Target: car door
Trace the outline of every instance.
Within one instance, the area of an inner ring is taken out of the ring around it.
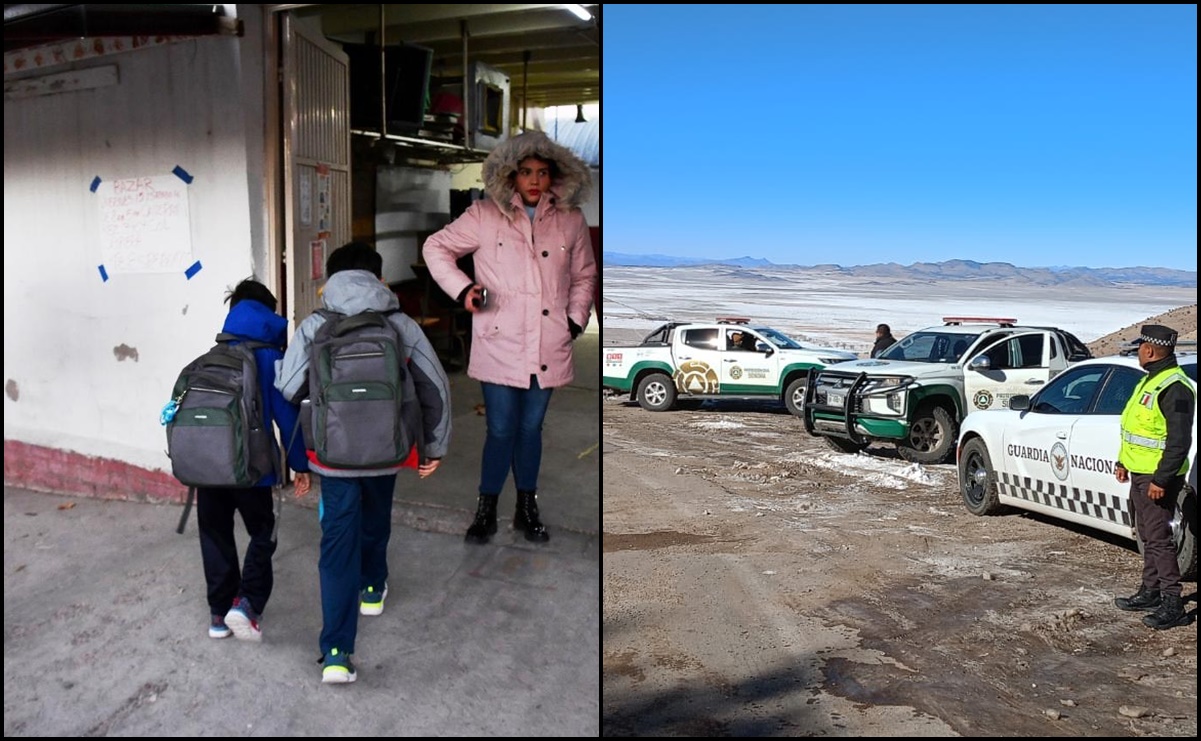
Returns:
[[[1007,431],[1003,454],[1007,462],[1006,468],[1015,474],[1006,489],[1008,494],[1043,506],[1074,511],[1065,488],[1069,482],[1071,468],[1069,448],[1073,427],[1087,410],[1099,381],[1105,374],[1105,367],[1093,366],[1066,371],[1031,398],[1030,406]]]
[[[1069,444],[1070,466],[1068,481],[1080,508],[1094,520],[1094,527],[1130,537],[1133,521],[1128,492],[1129,484],[1121,484],[1115,479],[1114,468],[1120,445],[1120,416],[1132,392],[1144,375],[1140,369],[1126,366],[1091,365],[1086,367],[1107,369],[1107,373],[1098,386],[1092,403],[1086,414],[1081,415],[1072,430]],[[1065,376],[1080,369],[1065,371]]]
[[[1008,409],[1008,400],[1015,395],[1034,395],[1056,374],[1052,368],[1052,347],[1054,340],[1050,331],[1030,331],[1008,335],[984,346],[964,361],[964,388],[969,412],[991,408]],[[1057,353],[1056,367],[1063,363],[1061,353]]]
[[[691,326],[677,331],[677,342],[675,348],[676,371],[673,379],[679,393],[701,395],[713,395],[721,392],[721,381],[720,370],[724,353],[719,350],[719,341],[722,337],[721,327],[715,326]]]
[[[778,352],[764,337],[745,327],[733,328],[726,327],[723,337],[720,374],[723,394],[772,395],[777,394],[779,371]],[[734,341],[739,335],[742,340]]]

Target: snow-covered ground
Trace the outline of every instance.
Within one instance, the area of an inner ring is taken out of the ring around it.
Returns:
[[[871,348],[876,323],[888,323],[896,336],[941,323],[944,316],[980,316],[1012,318],[1025,325],[1063,327],[1087,343],[1150,317],[1197,301],[1196,288],[1146,287],[1050,287],[984,282],[903,283],[790,271],[750,270],[711,266],[691,268],[604,267],[602,332],[605,342],[630,342],[667,320],[706,321],[718,316],[743,316],[812,343],[864,352]]]

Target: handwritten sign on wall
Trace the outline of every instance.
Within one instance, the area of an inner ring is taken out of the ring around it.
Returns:
[[[103,262],[108,273],[151,273],[183,271],[193,264],[187,184],[174,174],[102,182],[96,192],[100,211],[100,231]]]

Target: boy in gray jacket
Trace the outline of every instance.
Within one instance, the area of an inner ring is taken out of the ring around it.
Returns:
[[[358,614],[381,615],[387,591],[387,548],[391,531],[391,513],[397,473],[404,465],[381,469],[357,470],[332,468],[319,463],[313,450],[307,453],[311,471],[321,476],[322,530],[319,564],[323,618],[320,646],[323,656],[323,683],[348,683],[357,679],[351,656],[355,650]],[[422,428],[414,459],[421,479],[435,472],[447,449],[451,428],[449,381],[422,329],[408,316],[398,311],[387,316],[400,335],[422,414]],[[382,281],[382,257],[367,243],[353,241],[330,254],[326,267],[328,278],[321,296],[325,309],[351,316],[367,311],[394,311],[400,307],[397,297]],[[317,331],[327,319],[316,312],[301,322],[278,367],[275,384],[286,400],[302,399],[309,386],[310,349]]]

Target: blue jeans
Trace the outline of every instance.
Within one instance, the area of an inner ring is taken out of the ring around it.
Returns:
[[[542,454],[542,427],[553,389],[543,389],[539,387],[536,376],[532,375],[530,388],[525,389],[483,382],[482,387],[485,404],[487,432],[481,468],[480,494],[497,496],[502,490],[511,467],[517,491],[534,491],[537,486]]]
[[[381,591],[388,577],[387,551],[391,530],[391,516],[396,474],[382,476],[350,478],[321,477],[322,529],[319,563],[323,624],[320,640],[321,652],[325,654],[335,647],[346,653],[354,653],[361,590],[371,585]]]

